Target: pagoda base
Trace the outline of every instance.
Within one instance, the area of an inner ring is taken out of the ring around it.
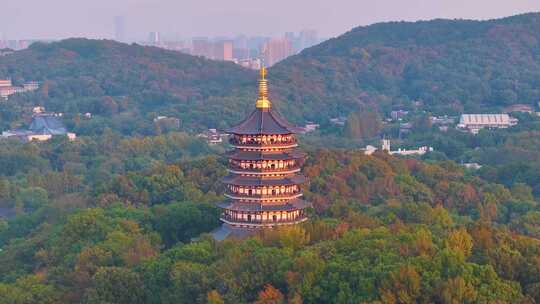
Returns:
[[[307,216],[300,217],[293,220],[269,221],[252,221],[248,222],[244,221],[235,221],[226,216],[222,215],[220,219],[225,225],[229,225],[236,228],[255,229],[265,228],[269,228],[281,226],[294,225],[304,222],[308,220]]]
[[[256,233],[259,229],[241,228],[232,226],[228,224],[224,223],[223,225],[211,232],[212,237],[217,241],[222,241],[228,238],[232,238],[241,239],[251,236]]]

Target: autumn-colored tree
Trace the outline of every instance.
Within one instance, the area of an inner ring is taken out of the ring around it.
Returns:
[[[100,267],[111,266],[113,262],[113,258],[111,252],[103,248],[97,246],[93,246],[84,248],[78,256],[75,266],[73,275],[74,281],[79,287],[82,290],[87,287],[90,283],[92,278]]]
[[[254,303],[259,304],[283,304],[285,303],[285,299],[283,294],[277,289],[271,285],[267,284],[264,289],[265,290],[260,291],[259,294],[257,301]]]
[[[269,230],[263,230],[259,233],[264,243],[271,245],[294,249],[296,250],[304,246],[309,242],[310,238],[306,230],[299,226],[289,226],[285,227],[280,227],[275,229]]]
[[[447,304],[451,304],[474,303],[478,294],[472,284],[468,283],[461,277],[448,279],[448,280],[442,284],[440,292],[440,298],[442,303]]]
[[[413,266],[408,265],[402,267],[397,271],[392,273],[388,279],[385,282],[383,286],[380,290],[380,296],[383,303],[410,304],[416,303],[418,298],[421,294],[421,277]]]
[[[460,229],[452,231],[449,235],[445,243],[447,248],[456,252],[460,253],[465,258],[471,255],[473,246],[473,240],[471,236],[464,228],[460,228]]]
[[[423,229],[420,229],[416,234],[415,246],[413,247],[416,249],[416,253],[420,255],[430,255],[434,250],[434,246],[431,233],[427,230]]]
[[[210,304],[223,304],[225,303],[220,294],[217,290],[211,290],[207,295],[207,303]]]

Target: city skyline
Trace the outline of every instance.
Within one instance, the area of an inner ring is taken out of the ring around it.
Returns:
[[[464,0],[450,1],[409,0],[405,3],[388,0],[374,1],[343,0],[338,2],[298,0],[294,2],[279,0],[268,2],[250,2],[242,0],[229,0],[226,4],[207,0],[177,2],[170,0],[131,0],[79,2],[64,0],[53,0],[45,2],[31,0],[4,3],[0,21],[0,39],[61,39],[71,37],[106,38],[111,39],[116,36],[115,23],[122,23],[122,30],[126,40],[141,40],[148,36],[148,32],[159,32],[177,39],[201,36],[231,36],[242,34],[253,36],[278,36],[291,31],[298,32],[304,29],[316,29],[322,37],[335,37],[355,27],[385,21],[410,21],[440,18],[481,19],[498,18],[527,12],[540,11],[540,2],[533,0],[496,1],[480,0],[470,3]]]

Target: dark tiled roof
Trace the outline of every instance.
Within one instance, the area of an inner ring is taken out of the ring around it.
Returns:
[[[223,178],[223,183],[236,185],[243,186],[270,186],[293,185],[304,184],[307,180],[305,176],[300,174],[289,177],[269,178],[248,177],[235,175],[229,175]]]
[[[211,232],[212,237],[217,241],[221,241],[227,238],[231,238],[242,239],[252,235],[258,231],[257,229],[236,227],[230,225],[225,223],[218,228]]]
[[[298,159],[305,158],[306,154],[298,149],[293,149],[288,151],[282,152],[269,152],[247,151],[234,150],[229,152],[227,156],[232,159],[243,160],[277,160]]]
[[[302,132],[304,129],[292,125],[283,118],[274,110],[260,109],[257,108],[244,120],[237,125],[225,131],[226,133],[237,134],[256,135],[261,134],[265,135],[274,134],[290,134]]]
[[[5,218],[10,218],[15,216],[15,211],[14,209],[6,208],[0,208],[0,219]]]
[[[304,209],[311,206],[310,203],[300,199],[295,199],[284,204],[274,205],[255,203],[242,203],[234,201],[227,201],[219,203],[218,202],[218,206],[225,209],[236,211],[289,211],[293,210]]]
[[[57,117],[52,115],[45,114],[43,115],[38,115],[34,116],[31,124],[29,130],[35,133],[39,134],[62,135],[66,135],[67,131],[63,123]]]

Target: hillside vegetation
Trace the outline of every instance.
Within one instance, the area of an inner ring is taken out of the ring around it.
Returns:
[[[540,99],[540,14],[528,14],[503,19],[486,21],[452,20],[439,20],[416,22],[391,22],[356,28],[343,35],[306,50],[297,56],[292,57],[275,66],[271,72],[282,97],[292,105],[291,109],[295,115],[303,115],[309,118],[317,118],[323,115],[339,115],[365,106],[388,110],[392,107],[412,108],[411,101],[422,101],[426,109],[438,113],[476,112],[494,110],[515,103],[536,104]]]
[[[77,130],[83,133],[89,133],[107,125],[126,134],[135,133],[148,134],[154,132],[152,121],[157,115],[166,115],[180,118],[186,128],[192,129],[202,126],[224,127],[223,119],[239,119],[247,100],[241,97],[248,95],[241,89],[255,81],[255,72],[248,71],[232,63],[212,61],[158,48],[128,45],[106,40],[69,39],[49,44],[35,43],[28,49],[0,59],[0,77],[11,77],[16,84],[26,80],[38,80],[43,82],[42,88],[38,93],[11,97],[14,104],[43,104],[47,109],[65,113],[74,120],[77,113],[91,112],[97,119],[89,126],[83,120],[83,125],[76,125]],[[12,105],[13,109],[4,109],[6,121],[10,119],[9,113],[20,113],[24,110]]]
[[[270,72],[271,93],[275,105],[293,121],[300,123],[306,120],[326,121],[331,117],[342,116],[369,107],[386,113],[392,108],[413,108],[413,101],[421,101],[426,109],[435,113],[447,113],[494,111],[513,103],[536,104],[540,99],[540,14],[528,14],[491,21],[439,20],[416,22],[391,22],[356,28],[343,35],[306,50],[273,67]],[[70,39],[50,44],[35,44],[28,49],[0,58],[0,77],[12,77],[17,83],[26,80],[41,80],[46,84],[39,94],[13,98],[20,103],[43,104],[52,110],[67,112],[72,118],[77,113],[90,112],[103,119],[77,126],[81,133],[90,133],[89,129],[108,126],[127,134],[138,133],[147,134],[156,133],[151,119],[157,115],[167,115],[181,118],[183,129],[189,131],[209,127],[222,128],[242,118],[255,98],[256,90],[256,73],[230,63],[217,62],[156,48],[122,44],[104,40]],[[22,109],[1,107],[3,127],[14,121]]]
[[[306,189],[306,198],[314,203],[310,221],[299,226],[268,231],[243,240],[216,241],[203,234],[219,226],[219,210],[212,204],[223,198],[219,179],[226,174],[226,160],[215,156],[208,147],[184,134],[122,139],[109,135],[79,142],[53,141],[41,145],[9,143],[0,145],[0,160],[13,160],[9,171],[0,171],[0,208],[14,208],[17,216],[0,222],[0,303],[127,303],[482,303],[533,303],[540,300],[540,233],[538,200],[527,185],[518,183],[509,188],[470,175],[453,162],[426,163],[415,160],[402,160],[383,154],[368,156],[359,151],[318,151],[310,153],[304,172],[312,181]]]

